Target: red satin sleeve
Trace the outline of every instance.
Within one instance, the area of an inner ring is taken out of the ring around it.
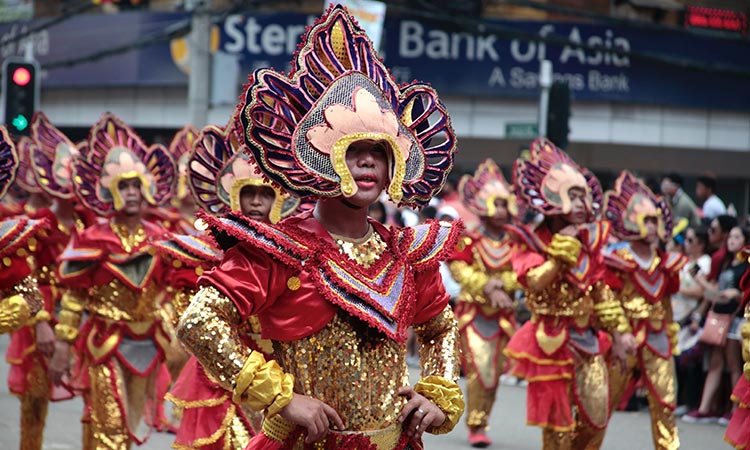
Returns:
[[[449,302],[450,296],[446,293],[438,267],[433,270],[429,270],[415,274],[416,298],[416,308],[413,323],[417,325],[424,323],[441,313]]]
[[[287,289],[286,282],[289,276],[289,269],[266,254],[247,245],[240,243],[225,252],[224,257],[220,264],[198,278],[198,286],[213,286],[234,303],[242,319],[246,320],[249,316],[259,314],[273,304],[278,297]]]
[[[623,281],[618,275],[616,271],[610,269],[606,271],[604,281],[612,290],[618,291],[623,288]]]
[[[516,247],[516,251],[511,261],[512,266],[517,275],[517,280],[523,287],[528,288],[526,277],[528,271],[546,262],[546,258],[538,253],[527,250],[523,250],[519,247]]]

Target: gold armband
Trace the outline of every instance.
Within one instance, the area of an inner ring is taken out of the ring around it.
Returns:
[[[79,332],[77,328],[67,325],[60,323],[55,325],[54,331],[56,338],[61,341],[70,343],[76,340],[78,336]]]
[[[61,301],[61,305],[63,309],[74,312],[80,313],[84,310],[84,305],[80,302],[72,292],[68,291],[63,294]]]
[[[259,411],[265,410],[267,419],[276,415],[293,399],[294,377],[290,374],[284,373],[276,361],[266,361],[260,352],[253,351],[247,359],[235,382],[233,393],[233,402],[238,403],[244,403],[254,410]]]
[[[625,315],[621,305],[617,300],[609,300],[597,303],[593,306],[598,320],[603,329],[610,331],[616,331],[622,334],[631,332],[631,329],[629,321]]]
[[[554,258],[555,258],[568,265],[575,266],[578,260],[582,245],[580,241],[573,237],[555,234],[547,249],[547,253]]]
[[[562,263],[556,259],[549,259],[541,265],[529,270],[526,275],[526,280],[529,290],[533,292],[538,292],[543,290],[548,287],[550,283],[554,281],[558,274]]]
[[[457,384],[438,376],[429,376],[419,381],[414,387],[414,391],[423,396],[439,407],[446,417],[444,422],[440,425],[436,427],[429,427],[426,431],[432,434],[444,434],[450,432],[458,422],[464,411],[465,406],[462,392],[460,388]]]
[[[503,288],[507,293],[511,293],[523,288],[520,284],[517,279],[517,274],[512,270],[507,270],[499,273],[499,278],[503,284]]]
[[[50,314],[45,310],[43,309],[36,313],[34,317],[34,323],[36,323],[44,321],[50,321],[52,318]]]
[[[449,266],[453,279],[461,286],[462,291],[470,295],[473,299],[479,303],[486,303],[484,288],[490,278],[487,274],[482,271],[477,270],[469,264],[464,261],[458,260],[450,263]]]
[[[30,309],[26,300],[20,295],[13,295],[0,301],[0,333],[6,333],[14,331],[25,325],[29,321],[30,315]]]

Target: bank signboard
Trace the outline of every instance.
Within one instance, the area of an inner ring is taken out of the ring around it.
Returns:
[[[487,30],[499,25],[505,31],[502,35],[469,33],[443,27],[422,19],[389,15],[386,19],[382,49],[386,62],[399,82],[417,79],[429,81],[442,95],[458,96],[534,98],[539,94],[537,69],[542,59],[552,60],[555,81],[567,81],[575,100],[658,104],[668,106],[741,110],[750,110],[750,42],[696,36],[680,33],[580,23],[525,21],[486,21]],[[97,61],[48,71],[43,82],[44,88],[140,85],[163,86],[186,85],[190,51],[185,37],[155,42],[151,45]],[[254,69],[271,66],[284,71],[299,42],[299,36],[316,17],[297,13],[254,13],[231,15],[215,26],[212,39],[212,53],[234,62],[242,80]],[[42,65],[125,44],[152,35],[187,18],[186,14],[135,12],[113,15],[81,15],[30,37]],[[3,56],[22,53],[23,45],[12,38],[24,28],[17,24],[0,26],[0,50]],[[519,35],[558,39],[588,47],[529,41]],[[710,69],[731,68],[735,73]],[[667,58],[672,64],[658,61]]]

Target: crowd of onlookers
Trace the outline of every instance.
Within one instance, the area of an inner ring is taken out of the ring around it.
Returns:
[[[685,253],[689,260],[680,273],[680,291],[672,297],[673,319],[681,325],[678,345],[681,353],[676,359],[678,379],[678,407],[676,413],[686,422],[726,424],[731,416],[731,390],[742,372],[741,342],[740,329],[744,318],[740,306],[742,294],[739,288],[740,279],[748,267],[747,259],[738,258],[738,253],[750,240],[747,229],[739,225],[733,205],[727,207],[716,193],[716,180],[711,176],[702,176],[697,179],[694,199],[684,190],[682,177],[676,174],[662,176],[660,185],[652,186],[663,194],[671,207],[674,227],[672,241],[663,243],[667,250]],[[377,203],[371,209],[371,215],[378,220],[395,225],[415,225],[427,219],[454,220],[460,217],[471,229],[479,222],[459,201],[457,189],[460,172],[455,170],[438,198],[420,211],[400,209],[387,202]],[[701,342],[702,327],[710,310],[720,314],[730,314],[734,316],[725,344],[720,347],[707,345]],[[447,268],[443,273],[446,289],[453,298],[458,295],[460,287],[451,279]],[[621,405],[621,409],[638,409],[647,403],[636,394]],[[519,321],[526,319],[529,315],[519,301]],[[410,363],[416,363],[416,352],[411,352]]]

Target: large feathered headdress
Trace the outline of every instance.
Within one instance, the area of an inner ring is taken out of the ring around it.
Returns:
[[[17,141],[15,145],[19,163],[17,173],[15,177],[15,183],[23,190],[31,194],[40,194],[44,192],[34,174],[34,169],[32,161],[32,155],[37,144],[28,136],[22,136]]]
[[[350,197],[356,193],[357,187],[345,162],[346,152],[350,144],[363,140],[383,141],[390,150],[389,162],[390,184],[387,190],[393,200],[409,206],[423,206],[440,190],[452,166],[456,148],[456,140],[447,111],[432,88],[425,84],[415,82],[398,86],[373,48],[369,38],[342,6],[333,6],[304,36],[302,44],[291,65],[291,72],[288,76],[269,69],[256,71],[247,87],[240,117],[243,137],[249,149],[255,156],[264,174],[298,196],[334,197],[339,196]]]
[[[465,175],[461,178],[458,187],[459,198],[475,215],[482,217],[492,217],[495,213],[495,199],[501,199],[506,201],[509,214],[514,217],[518,215],[518,210],[514,195],[511,190],[500,169],[492,159],[485,159],[478,167],[473,176]]]
[[[616,180],[614,189],[606,192],[604,199],[604,214],[606,219],[610,221],[613,231],[620,239],[629,240],[637,240],[646,237],[645,219],[649,217],[656,218],[659,237],[664,240],[671,235],[673,224],[671,211],[663,197],[654,194],[643,182],[628,171],[623,171]]]
[[[5,127],[0,126],[0,198],[1,200],[13,182],[19,165],[19,160],[15,146]]]
[[[81,202],[102,216],[121,209],[125,205],[117,189],[119,182],[124,179],[140,178],[143,199],[152,205],[160,205],[168,198],[176,178],[176,167],[167,149],[161,145],[153,145],[149,149],[135,131],[111,113],[107,113],[92,127],[87,145],[81,149],[81,154],[74,162],[75,191]]]
[[[294,212],[299,203],[299,199],[293,198],[263,178],[250,152],[245,149],[235,130],[234,124],[237,119],[234,115],[227,127],[207,126],[200,132],[188,162],[189,176],[189,183],[197,203],[210,214],[221,215],[240,209],[240,194],[244,186],[270,186],[276,194],[274,203],[269,214],[269,220],[274,223]]]
[[[558,148],[550,141],[546,139],[538,139],[532,142],[528,159],[520,158],[514,163],[513,179],[516,195],[520,196],[527,206],[544,215],[566,214],[570,212],[572,204],[568,193],[571,188],[580,188],[586,192],[585,202],[591,217],[595,216],[601,207],[602,191],[599,181],[589,170],[576,164],[564,151]]]
[[[62,199],[71,199],[74,195],[72,168],[73,161],[79,154],[79,146],[73,143],[70,139],[51,123],[43,112],[36,112],[32,120],[31,129],[31,137],[34,143],[31,149],[31,161],[38,186],[51,196]]]
[[[188,185],[188,162],[199,133],[198,129],[191,125],[187,125],[176,133],[169,145],[169,152],[175,162],[177,169],[178,178],[176,190],[174,197],[179,200],[190,194],[190,189]]]

